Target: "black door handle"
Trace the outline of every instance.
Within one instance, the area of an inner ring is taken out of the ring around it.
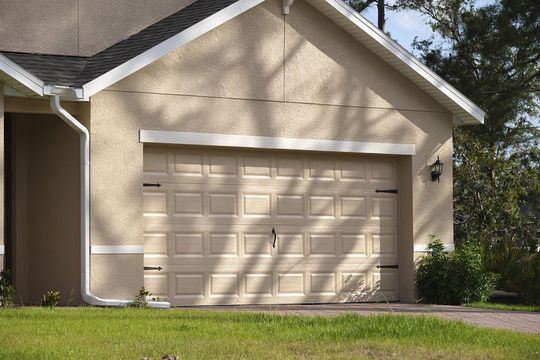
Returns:
[[[277,234],[274,228],[272,228],[273,239],[273,243],[272,245],[274,249],[276,246]]]
[[[376,268],[379,269],[399,269],[399,265],[397,264],[392,264],[390,265],[377,265]]]

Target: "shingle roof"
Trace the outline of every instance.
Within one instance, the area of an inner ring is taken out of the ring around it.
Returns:
[[[239,0],[199,0],[124,40],[119,42],[114,45],[91,57],[85,57],[6,52],[1,53],[45,82],[56,85],[79,87],[100,76],[131,59],[201,21],[234,3]]]

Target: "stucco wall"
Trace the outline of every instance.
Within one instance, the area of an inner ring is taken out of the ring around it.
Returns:
[[[81,303],[80,290],[80,230],[79,211],[80,207],[79,186],[79,137],[73,130],[55,115],[35,114],[12,114],[12,119],[14,150],[14,192],[16,221],[15,226],[15,270],[16,300],[32,304],[37,303],[46,291],[57,290],[62,292],[61,304],[77,305]]]
[[[83,1],[77,0],[7,0],[1,0],[0,5],[0,50],[69,55],[90,56],[136,33],[150,25],[190,4],[194,0],[117,0],[113,1],[101,0]]]
[[[4,92],[4,87],[2,83],[0,83],[0,200],[0,249],[3,249],[4,243],[4,182]],[[4,262],[4,256],[3,251],[0,251],[0,271],[3,270]]]
[[[337,26],[302,0],[295,1],[291,14],[285,17],[281,13],[281,0],[269,0],[120,82],[91,99],[91,131],[92,243],[99,245],[141,245],[143,228],[142,215],[142,174],[143,146],[138,140],[139,129],[150,129],[340,140],[416,144],[417,154],[411,158],[400,158],[400,173],[402,192],[400,196],[400,263],[408,263],[401,272],[401,300],[410,301],[412,297],[412,245],[427,243],[427,233],[434,233],[447,242],[452,242],[452,168],[448,165],[440,183],[430,182],[430,166],[439,154],[442,161],[450,164],[452,151],[452,127],[451,114],[399,73],[379,59]],[[136,290],[133,283],[126,284],[116,280],[114,285],[107,284],[109,277],[95,277],[95,289],[99,296],[120,295],[132,297]],[[138,285],[142,285],[142,255],[140,261],[126,260],[122,273],[135,277]],[[93,256],[92,270],[104,275],[106,267],[116,266],[115,256]]]

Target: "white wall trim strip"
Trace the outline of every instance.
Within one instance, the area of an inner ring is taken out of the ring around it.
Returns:
[[[84,85],[83,84],[84,98],[87,99],[93,95],[157,60],[184,45],[212,30],[259,4],[265,0],[240,0],[183,31],[124,63],[104,74]]]
[[[91,254],[144,254],[144,246],[140,245],[111,246],[106,245],[91,245]]]
[[[415,144],[409,144],[378,143],[366,142],[344,141],[312,139],[287,138],[224,134],[206,133],[183,132],[148,130],[140,130],[140,143],[169,144],[233,147],[261,149],[292,150],[354,153],[385,154],[396,155],[415,155]]]
[[[415,244],[414,247],[414,252],[426,252],[428,251],[427,244]],[[454,244],[446,243],[448,244],[444,244],[444,247],[445,251],[450,252],[454,251],[455,250],[455,246]]]
[[[4,245],[0,245],[0,255],[4,255],[5,253],[5,247]]]

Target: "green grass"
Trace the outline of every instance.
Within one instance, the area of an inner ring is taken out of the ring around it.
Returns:
[[[536,359],[540,358],[540,335],[531,335],[499,330],[483,329],[456,322],[422,316],[384,315],[365,317],[349,315],[332,318],[283,316],[261,314],[219,311],[76,308],[66,309],[17,308],[0,310],[0,359],[140,359],[144,357],[160,360],[165,353],[179,355],[181,359],[359,359]]]
[[[475,303],[466,304],[463,306],[469,307],[487,309],[511,311],[538,312],[540,312],[540,306],[529,305],[515,304],[496,303],[486,302],[479,302]]]

